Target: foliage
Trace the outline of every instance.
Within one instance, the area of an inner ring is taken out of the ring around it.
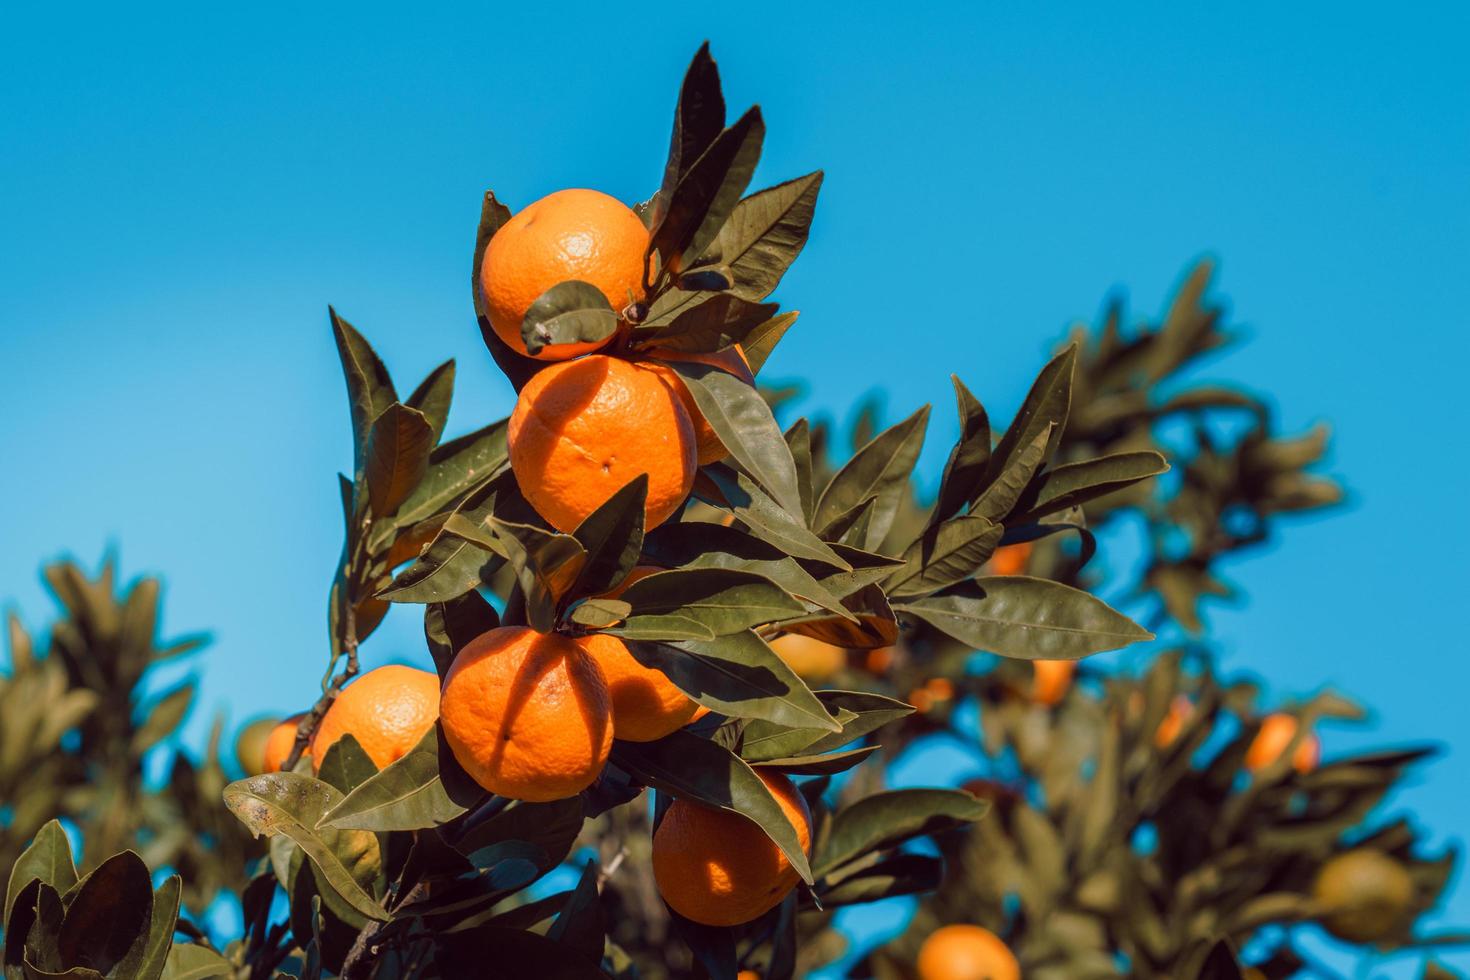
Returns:
[[[3,838],[14,860],[4,916],[6,975],[299,978],[569,977],[798,976],[838,955],[834,910],[891,897],[931,893],[908,935],[864,961],[873,975],[908,976],[922,935],[939,922],[979,920],[1006,936],[1032,976],[1114,975],[1120,954],[1141,976],[1241,975],[1232,947],[1264,926],[1321,915],[1307,894],[1323,859],[1365,841],[1360,824],[1420,751],[1361,757],[1295,776],[1284,762],[1243,780],[1238,770],[1257,715],[1250,687],[1220,680],[1199,651],[1161,656],[1142,678],[1093,679],[1053,711],[1023,698],[1026,661],[1080,659],[1170,633],[1199,633],[1203,597],[1222,594],[1218,560],[1265,538],[1276,516],[1335,502],[1337,485],[1309,472],[1326,438],[1280,439],[1262,402],[1224,388],[1181,384],[1181,374],[1225,340],[1199,268],[1162,324],[1127,333],[1116,305],[1096,336],[1082,330],[1043,367],[1010,425],[996,431],[979,399],[955,379],[961,431],[933,500],[920,500],[912,479],[930,415],[927,407],[880,432],[874,411],[861,415],[851,455],[838,463],[825,422],[776,423],[780,398],[697,360],[669,361],[730,456],[702,467],[678,520],[645,527],[646,479],[633,480],[569,533],[552,530],[525,498],[508,461],[505,420],[445,441],[455,365],[446,362],[403,399],[366,338],[331,309],[353,425],[354,472],[339,477],[345,541],[328,597],[328,668],[284,770],[223,783],[214,745],[199,766],[180,755],[167,788],[145,791],[141,755],[178,725],[193,688],[171,692],[135,723],[134,688],[150,664],[189,647],[153,648],[155,586],[114,603],[110,569],[98,585],[58,572],[68,613],[41,659],[14,627],[4,743],[7,798],[23,799]],[[501,625],[616,638],[710,713],[657,742],[617,741],[598,780],[571,798],[532,803],[490,795],[459,766],[440,727],[381,771],[349,734],[308,765],[302,754],[331,703],[362,667],[362,647],[393,602],[423,606],[426,644],[441,677],[470,640]],[[758,107],[728,123],[718,75],[706,46],[683,80],[662,184],[637,210],[650,231],[644,297],[618,310],[587,283],[561,282],[530,306],[521,332],[528,349],[590,341],[621,358],[740,350],[756,374],[796,318],[768,300],[806,243],[821,173],[747,194],[765,132]],[[803,883],[757,920],[727,929],[694,924],[664,906],[650,871],[650,835],[675,798],[742,814],[784,853]],[[978,750],[1011,770],[1005,781],[964,788],[885,789],[883,769],[925,734],[965,732],[959,704],[982,706]],[[1365,839],[1405,861],[1416,881],[1415,905],[1388,941],[1411,942],[1413,921],[1442,889],[1451,859],[1419,860],[1409,828],[1388,824]],[[1100,529],[1132,519],[1147,527],[1143,573],[1128,591],[1102,581],[1091,563]],[[172,876],[153,888],[149,868],[183,871],[191,910],[222,885],[240,892],[240,935],[218,945],[176,914],[182,883]],[[832,685],[799,676],[770,645],[783,634],[812,637],[851,650],[851,666]],[[478,287],[473,299],[486,346],[517,391],[547,363],[512,352],[490,326]],[[809,851],[758,772],[794,775],[813,815]],[[1174,742],[1155,745],[1156,724],[1181,690],[1196,707]],[[487,192],[472,268],[512,212]],[[97,862],[80,882],[57,813],[72,821]],[[1035,545],[1027,575],[993,570],[998,548]],[[1344,699],[1326,695],[1298,708],[1304,721],[1353,711]],[[1145,610],[1151,630],[1097,596],[1102,585]],[[546,876],[567,864],[580,872],[575,887],[549,892]],[[1208,741],[1227,714],[1241,725],[1223,748]],[[1283,942],[1269,968],[1278,976],[1293,953]],[[266,854],[251,851],[239,828],[268,841]],[[662,570],[621,588],[639,563]],[[1137,847],[1142,826],[1154,827],[1156,847]]]

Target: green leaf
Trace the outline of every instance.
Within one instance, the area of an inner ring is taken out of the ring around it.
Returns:
[[[1228,940],[1222,938],[1213,944],[1205,958],[1196,980],[1242,980],[1243,971]]]
[[[618,597],[632,606],[625,625],[628,630],[636,628],[643,617],[668,615],[686,618],[702,625],[718,636],[741,632],[751,627],[781,620],[805,612],[803,605],[762,575],[730,569],[703,568],[659,572],[634,582]]]
[[[688,260],[700,256],[713,241],[748,185],[759,157],[764,135],[764,124],[758,107],[753,107],[731,126],[721,131],[711,144],[683,174],[667,196],[667,209],[652,229],[648,256],[658,255],[660,267],[678,274]]]
[[[329,746],[321,761],[316,773],[317,778],[344,794],[376,775],[379,770],[353,734],[347,733]]]
[[[1035,497],[1024,514],[1016,519],[1016,523],[1024,523],[1052,513],[1069,509],[1168,471],[1170,467],[1164,457],[1156,451],[1120,453],[1057,467],[1044,476]]]
[[[714,366],[692,361],[677,361],[669,364],[681,378],[699,410],[731,455],[780,506],[789,515],[802,515],[801,497],[798,490],[795,464],[790,451],[768,405],[757,390],[742,380]]]
[[[838,811],[813,863],[814,874],[823,876],[855,858],[895,846],[913,838],[935,834],[976,821],[986,813],[988,805],[965,792],[939,789],[905,789],[874,794]]]
[[[435,953],[435,963],[445,977],[468,977],[483,976],[487,965],[487,956],[492,956],[495,974],[508,977],[539,977],[548,980],[608,980],[607,974],[576,952],[535,933],[486,924],[465,931],[448,933],[438,937]]]
[[[173,733],[182,722],[192,705],[196,691],[196,685],[191,681],[180,685],[158,699],[150,710],[146,719],[133,734],[132,751],[140,756]]]
[[[38,879],[62,894],[70,890],[78,881],[69,842],[59,822],[53,818],[42,826],[28,846],[21,853],[10,870],[6,892],[3,918],[0,925],[8,923],[14,906],[21,891],[34,879]]]
[[[810,425],[805,417],[797,420],[784,434],[796,467],[797,483],[802,506],[802,517],[807,523],[811,521],[815,503],[814,497],[813,474],[814,467],[812,453]]]
[[[548,862],[543,871],[559,865],[565,860],[584,824],[584,810],[581,798],[572,797],[562,800],[542,803],[514,802],[489,819],[471,826],[462,837],[453,841],[452,846],[462,854],[470,854],[503,841],[518,840],[537,845],[546,854]]]
[[[778,315],[750,331],[741,346],[752,374],[758,375],[774,349],[799,316],[799,311],[791,311]]]
[[[469,591],[463,595],[442,603],[430,603],[425,610],[425,634],[428,647],[442,681],[458,652],[473,639],[500,626],[500,620],[496,611],[477,591]]]
[[[760,718],[779,724],[837,731],[839,727],[819,700],[759,636],[749,630],[709,640],[687,640],[674,643],[627,642],[628,650],[641,665],[661,671],[686,694],[715,711],[731,717]]]
[[[763,299],[772,292],[806,243],[823,174],[819,171],[755,193],[738,203],[716,238],[713,251],[734,276],[733,294],[752,300]]]
[[[412,564],[393,579],[389,587],[380,591],[377,597],[391,601],[423,603],[443,601],[457,597],[477,587],[493,573],[503,559],[494,546],[497,542],[472,543],[464,537],[473,528],[476,539],[481,538],[485,520],[505,507],[504,502],[518,495],[513,473],[508,468],[461,501],[445,524],[456,517],[455,530],[441,530],[429,545]]]
[[[748,477],[724,464],[714,464],[701,469],[722,496],[714,504],[729,510],[758,537],[774,545],[793,557],[816,560],[844,570],[851,570],[850,566],[832,546],[822,540],[794,517],[785,511]]]
[[[766,324],[777,310],[776,304],[757,304],[727,293],[714,296],[706,302],[693,306],[679,315],[650,339],[657,345],[651,353],[656,357],[660,349],[691,352],[715,352],[743,342],[752,331]]]
[[[545,530],[531,525],[513,523],[491,516],[490,521],[496,537],[508,555],[524,597],[529,625],[538,632],[549,633],[556,627],[556,606],[576,580],[584,566],[587,554],[575,536]]]
[[[1042,459],[1051,459],[1063,435],[1070,410],[1071,396],[1078,346],[1073,343],[1051,360],[1039,374],[1016,416],[996,447],[982,485],[987,486],[1010,465],[1015,454],[1031,444],[1048,425],[1053,425]]]
[[[842,731],[836,733],[820,728],[792,728],[755,720],[746,725],[741,750],[742,757],[754,763],[794,757],[819,755],[837,749],[871,733],[891,722],[912,714],[915,709],[904,702],[868,692],[826,690],[815,692],[817,698],[839,722]]]
[[[365,480],[374,517],[385,517],[392,514],[407,499],[426,473],[434,440],[432,427],[423,413],[395,402],[373,421],[368,438]]]
[[[1074,659],[1154,638],[1152,634],[1088,593],[1052,581],[1019,577],[984,577],[959,587],[962,591],[894,605],[896,610],[921,620],[953,638],[977,649],[1019,659]]]
[[[322,816],[319,827],[379,831],[403,831],[424,829],[439,826],[468,812],[450,798],[440,779],[437,732],[430,731],[407,754],[358,785]]]
[[[865,445],[840,469],[820,496],[813,522],[819,529],[870,497],[878,497],[864,541],[856,542],[857,546],[871,549],[881,543],[891,527],[922,445],[930,409],[926,405],[908,418],[881,433]]]
[[[984,407],[955,374],[950,377],[955,389],[961,428],[960,435],[947,460],[930,523],[936,524],[954,515],[969,501],[975,497],[979,489],[979,482],[989,465],[992,451],[990,422]]]
[[[1048,446],[1054,430],[1050,423],[1039,429],[1032,441],[1015,454],[1013,459],[985,488],[971,505],[970,514],[999,522],[1008,515],[1030,485],[1033,479],[1044,463]]]
[[[178,874],[168,876],[154,892],[152,900],[152,912],[148,937],[138,968],[138,977],[142,980],[158,980],[166,966],[178,917],[182,880]]]
[[[210,978],[229,978],[234,976],[234,971],[230,963],[213,950],[194,944],[181,943],[175,945],[169,950],[162,980],[206,980]]]
[[[580,953],[594,964],[601,964],[605,943],[605,928],[603,911],[598,892],[598,869],[595,861],[588,861],[572,895],[548,931],[547,938],[564,947]]]
[[[456,368],[455,360],[450,359],[433,370],[403,403],[409,408],[419,411],[429,423],[432,433],[432,443],[437,445],[442,438],[451,404]]]
[[[637,563],[643,547],[644,537],[645,505],[648,483],[647,474],[639,474],[583,520],[573,533],[586,555],[585,562],[567,597],[573,600],[605,592],[624,579]]]
[[[521,325],[521,335],[528,353],[536,356],[547,346],[604,341],[617,331],[618,314],[600,289],[584,281],[568,280],[551,287],[528,308]]]
[[[1002,526],[983,517],[961,516],[944,522],[931,528],[905,550],[902,556],[904,564],[885,584],[885,590],[891,598],[926,595],[955,584],[974,575],[995,550],[1005,530]]]
[[[862,904],[896,896],[922,893],[937,890],[943,878],[944,862],[940,858],[924,854],[900,853],[845,875],[837,876],[835,882],[820,888],[817,893],[823,908],[835,908],[847,905]]]
[[[613,762],[654,788],[713,807],[739,813],[754,821],[787,856],[804,882],[812,883],[811,870],[795,829],[765,784],[750,766],[718,744],[683,730],[654,742],[641,743],[615,742],[612,757]]]
[[[478,226],[472,262],[471,279],[473,306],[487,340],[495,336],[489,324],[484,305],[484,298],[480,280],[484,254],[492,238],[512,217],[510,210],[496,199],[493,192],[486,191],[482,201],[482,212]],[[528,357],[523,359],[535,366]]]
[[[391,526],[397,528],[405,527],[438,513],[475,488],[484,484],[507,464],[506,420],[502,419],[488,426],[440,445],[431,452],[429,464],[419,482],[407,499],[400,504]]]
[[[592,598],[576,605],[569,614],[569,619],[576,624],[595,630],[608,628],[623,621],[631,610],[631,606],[622,600]],[[703,636],[708,631],[701,628],[698,635]]]
[[[381,866],[377,840],[368,832],[353,830],[317,829],[324,815],[342,801],[344,795],[326,783],[295,773],[275,773],[237,781],[224,789],[225,804],[255,836],[284,834],[302,848],[321,877],[354,909],[371,919],[386,921],[389,917],[367,889]]]
[[[355,444],[355,456],[358,473],[363,468],[371,423],[398,399],[386,369],[367,341],[349,323],[338,316],[334,308],[329,306],[329,314],[347,385]]]
[[[726,113],[717,67],[709,52],[709,45],[706,41],[697,52],[685,74],[676,106],[672,137],[660,194],[663,203],[658,218],[666,208],[668,199],[683,178],[724,129]]]
[[[85,878],[70,895],[58,939],[60,961],[68,970],[80,967],[105,975],[135,976],[148,944],[152,914],[153,894],[150,874],[144,861],[133,851],[124,851],[107,859]]]
[[[876,745],[870,745],[835,753],[805,755],[775,759],[751,763],[756,769],[769,768],[791,775],[833,775],[858,766],[881,747]]]

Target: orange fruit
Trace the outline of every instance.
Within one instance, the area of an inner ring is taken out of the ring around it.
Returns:
[[[1184,725],[1188,721],[1194,710],[1192,702],[1184,695],[1178,695],[1171,702],[1168,712],[1155,731],[1154,742],[1158,748],[1165,748],[1177,739]]]
[[[954,685],[949,679],[942,677],[934,677],[925,682],[924,689],[937,701],[949,700],[954,697],[955,691]]]
[[[264,772],[279,772],[294,747],[298,726],[305,713],[298,713],[278,723],[270,732],[266,740],[264,758]]]
[[[543,803],[572,796],[593,783],[605,765],[614,737],[608,686],[599,667],[577,642],[561,634],[541,634],[524,627],[498,627],[475,638],[459,652],[445,677],[440,710],[443,735],[459,764],[484,788],[503,797]]]
[[[521,333],[523,319],[534,302],[551,287],[571,279],[586,282],[601,291],[616,312],[643,298],[644,259],[650,234],[633,210],[606,194],[587,189],[567,189],[548,195],[518,212],[497,231],[484,252],[479,273],[479,285],[488,318],[497,336],[518,354],[528,354]],[[534,356],[540,360],[561,360],[596,350],[607,343],[603,341],[547,345]]]
[[[875,648],[862,652],[861,657],[863,667],[870,673],[877,675],[881,675],[887,672],[894,659],[894,648],[889,646]]]
[[[1322,924],[1334,936],[1347,942],[1370,943],[1387,938],[1402,928],[1413,911],[1416,889],[1412,876],[1402,864],[1383,852],[1370,848],[1360,848],[1334,856],[1319,870],[1313,885],[1313,897],[1322,911]]]
[[[407,754],[434,725],[439,710],[439,682],[436,674],[400,665],[389,665],[363,673],[339,694],[323,717],[310,743],[314,769],[318,769],[328,749],[345,734],[352,734],[379,770]]]
[[[742,970],[738,973],[737,980],[761,980],[760,974],[756,971],[747,969],[748,970]]]
[[[1011,576],[1024,574],[1034,545],[1031,541],[999,547],[990,558],[990,574],[1001,576]]]
[[[716,367],[754,387],[755,380],[741,347],[735,345],[720,351],[709,353],[658,351],[657,358],[643,362],[666,379],[678,394],[694,425],[698,465],[703,466],[723,459],[728,455],[728,451],[699,409],[683,381],[673,369],[660,362],[669,361],[698,362]]]
[[[956,924],[941,927],[929,935],[921,946],[917,961],[919,980],[1019,980],[1021,974],[1017,959],[1006,944],[992,932],[976,925]]]
[[[1246,767],[1252,771],[1258,771],[1271,765],[1277,760],[1296,736],[1299,722],[1293,715],[1277,712],[1264,718],[1258,731],[1248,748],[1245,760]],[[1315,734],[1309,734],[1301,740],[1292,756],[1292,766],[1297,772],[1305,774],[1315,768],[1320,758],[1320,741]]]
[[[571,532],[601,504],[642,473],[649,477],[644,526],[651,530],[677,511],[689,495],[697,466],[692,423],[677,394],[658,374],[644,367],[613,357],[595,355],[550,366],[533,376],[522,389],[507,427],[510,463],[521,492],[543,518],[560,531]]]
[[[653,837],[652,862],[657,889],[671,908],[691,921],[712,926],[729,926],[751,921],[778,905],[800,879],[787,857],[756,823],[741,814],[678,798],[667,810]],[[756,770],[794,827],[804,853],[811,852],[811,817],[805,801],[790,780],[780,773]]]
[[[820,682],[832,677],[846,665],[847,658],[846,649],[805,635],[792,633],[781,635],[770,643],[772,650],[802,679],[809,682]]]
[[[1033,670],[1032,700],[1038,704],[1053,706],[1060,702],[1071,687],[1076,668],[1076,662],[1069,660],[1032,660]]]
[[[700,706],[675,685],[662,671],[645,666],[637,660],[620,638],[602,633],[593,633],[575,640],[599,666],[606,680],[611,700],[615,738],[636,742],[654,741],[683,727],[691,721]]]
[[[934,706],[934,697],[929,691],[923,688],[913,688],[908,693],[905,700],[920,714],[928,713]]]

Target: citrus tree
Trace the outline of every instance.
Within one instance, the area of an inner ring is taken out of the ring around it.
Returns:
[[[1094,594],[1095,529],[1128,508],[1189,533],[1155,542],[1141,590],[1162,608],[1144,618],[1195,628],[1198,597],[1220,591],[1211,562],[1262,536],[1273,514],[1329,502],[1336,489],[1302,471],[1315,455],[1271,436],[1257,403],[1220,389],[1195,389],[1161,403],[1154,388],[1219,341],[1195,291],[1161,331],[1069,343],[1040,373],[1011,425],[995,435],[982,403],[956,379],[961,432],[932,501],[911,486],[929,410],[871,433],[837,466],[825,427],[801,418],[782,428],[758,377],[795,317],[769,300],[807,240],[821,173],[748,194],[765,129],[757,107],[729,122],[715,64],[703,47],[683,80],[663,179],[649,200],[632,208],[594,190],[562,190],[514,212],[486,193],[471,264],[472,301],[486,346],[518,395],[510,418],[446,439],[455,365],[446,362],[404,397],[362,333],[330,310],[353,422],[354,472],[340,476],[344,544],[327,599],[327,662],[319,694],[241,732],[236,751],[248,775],[225,786],[214,742],[201,764],[179,755],[166,790],[147,787],[140,756],[176,726],[191,698],[185,687],[139,713],[134,690],[150,663],[185,649],[157,646],[146,588],[116,603],[112,578],[56,589],[69,613],[40,659],[13,628],[2,775],[18,798],[39,781],[58,789],[8,816],[3,842],[14,854],[3,915],[6,977],[795,977],[835,955],[834,909],[929,892],[911,934],[865,963],[874,974],[943,977],[1107,974],[1243,976],[1231,946],[1264,922],[1328,914],[1338,932],[1363,941],[1405,937],[1446,866],[1415,863],[1403,834],[1343,841],[1415,753],[1289,773],[1316,715],[1349,711],[1343,699],[1320,699],[1274,725],[1275,747],[1238,690],[1166,656],[1143,681],[1110,680],[1100,701],[1072,685],[1074,661],[1155,637]],[[963,788],[884,789],[883,767],[925,733],[956,728],[959,703],[984,703],[983,748],[1017,766],[1014,780]],[[370,638],[393,602],[421,607],[434,673],[373,661]],[[1362,878],[1366,861],[1396,889],[1394,932],[1365,927],[1362,907],[1323,905],[1336,880]],[[1207,846],[1170,824],[1162,799],[1238,810]],[[223,887],[237,892],[243,920],[234,934],[214,936],[197,924],[198,906]],[[1191,762],[1225,709],[1246,717],[1221,769]],[[1226,449],[1212,445],[1204,412],[1254,411],[1253,433]],[[1294,842],[1275,846],[1292,869],[1262,881],[1249,847],[1263,827]],[[1154,437],[1163,420],[1194,420],[1199,446],[1182,456]],[[1267,758],[1249,787],[1227,778],[1251,752]],[[1165,454],[1185,462],[1170,496],[1149,489],[1169,468]],[[1298,894],[1318,864],[1345,855],[1357,864],[1323,868],[1314,898]],[[1187,874],[1200,876],[1184,905],[1166,900]],[[546,876],[570,864],[576,884],[557,891]],[[79,869],[63,822],[64,818],[86,849]],[[1172,915],[1132,915],[1141,896]],[[1134,839],[1146,821],[1158,836],[1151,852]],[[975,650],[1000,659],[977,670]]]

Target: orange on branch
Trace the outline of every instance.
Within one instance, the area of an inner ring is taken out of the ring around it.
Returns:
[[[1026,570],[1033,547],[1031,541],[999,547],[990,558],[990,574],[1001,576],[1012,576],[1024,574]]]
[[[1381,851],[1370,848],[1360,848],[1337,855],[1321,867],[1314,881],[1312,895],[1322,912],[1322,925],[1334,936],[1347,942],[1370,943],[1388,938],[1403,927],[1413,910],[1416,888],[1410,872],[1398,861]]]
[[[636,742],[654,741],[680,729],[693,720],[700,705],[682,691],[661,671],[644,665],[635,658],[621,639],[607,634],[595,633],[575,640],[599,666],[606,680],[611,700],[615,738]]]
[[[341,692],[323,717],[312,738],[311,747],[314,768],[318,768],[328,749],[344,735],[351,734],[378,768],[383,768],[407,754],[434,725],[439,709],[439,682],[436,674],[400,665],[390,665],[365,672]]]
[[[770,643],[771,648],[790,669],[804,680],[810,682],[821,682],[835,675],[847,664],[847,654],[844,648],[802,634],[788,633],[780,636]]]
[[[711,926],[731,926],[753,920],[780,903],[801,878],[789,860],[756,823],[741,814],[678,798],[667,810],[653,837],[652,865],[658,890],[670,907],[692,921]],[[804,800],[787,776],[757,768],[757,772],[795,829],[804,854],[811,851],[811,815]]]
[[[584,189],[568,189],[549,194],[516,214],[494,234],[485,250],[479,272],[479,285],[488,318],[497,336],[516,353],[528,355],[521,331],[526,313],[541,295],[561,282],[576,280],[595,286],[618,313],[643,297],[644,260],[650,233],[632,209],[604,193]],[[561,360],[594,351],[606,344],[606,340],[548,345],[533,356],[540,360]]]
[[[652,529],[677,511],[689,495],[697,466],[692,423],[675,390],[652,370],[617,358],[595,355],[550,366],[533,376],[521,391],[508,425],[509,460],[521,492],[543,518],[560,531],[571,532],[607,499],[641,474],[649,476],[644,527]]]
[[[697,463],[702,466],[724,459],[728,454],[728,450],[698,408],[686,385],[676,372],[662,361],[696,362],[716,367],[754,387],[755,380],[742,349],[738,344],[720,351],[710,353],[680,352],[659,350],[655,358],[643,363],[666,379],[679,395],[693,423],[697,447]]]
[[[1248,748],[1245,759],[1245,766],[1252,771],[1258,771],[1275,763],[1296,737],[1299,725],[1297,718],[1289,714],[1277,712],[1264,718],[1258,731]],[[1309,733],[1299,743],[1292,756],[1291,765],[1298,772],[1304,774],[1314,770],[1320,758],[1320,741],[1315,734]]]
[[[577,642],[561,634],[542,634],[523,627],[498,627],[475,638],[459,652],[445,677],[441,702],[441,721],[444,737],[460,766],[485,789],[504,797],[536,803],[570,797],[593,783],[605,765],[614,738],[610,698],[605,678],[595,662]]]
[[[1071,660],[1036,660],[1031,662],[1033,667],[1033,680],[1031,698],[1035,703],[1053,707],[1060,702],[1071,688],[1076,669],[1076,662]]]
[[[297,713],[277,724],[270,732],[266,741],[263,763],[264,767],[263,772],[279,772],[293,749],[299,725],[306,713]]]
[[[919,980],[1020,980],[1020,971],[1018,961],[1007,945],[993,933],[979,926],[964,924],[942,926],[929,935],[921,946],[917,961]]]
[[[1154,742],[1157,748],[1165,748],[1174,742],[1193,713],[1194,708],[1192,703],[1185,695],[1178,695],[1172,700],[1167,714],[1161,721],[1154,733]]]

